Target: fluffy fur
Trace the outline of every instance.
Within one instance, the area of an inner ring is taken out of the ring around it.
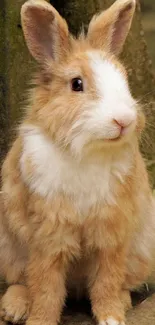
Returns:
[[[2,170],[2,185],[0,217],[0,258],[1,272],[10,286],[2,299],[2,317],[13,322],[19,322],[27,319],[26,325],[56,325],[60,319],[67,291],[79,295],[84,292],[90,296],[93,314],[101,325],[123,325],[125,320],[125,311],[130,303],[129,290],[138,286],[146,280],[150,273],[153,259],[155,223],[153,201],[146,168],[139,150],[138,140],[144,125],[144,116],[130,92],[125,69],[115,56],[121,51],[130,27],[135,7],[135,0],[119,0],[108,10],[93,18],[88,29],[88,35],[75,39],[69,34],[67,25],[52,6],[40,0],[29,0],[22,8],[21,12],[23,29],[30,52],[41,65],[41,70],[35,81],[36,85],[32,93],[30,103],[20,127],[18,136],[4,162]],[[84,90],[77,92],[72,89],[73,78],[81,78]]]

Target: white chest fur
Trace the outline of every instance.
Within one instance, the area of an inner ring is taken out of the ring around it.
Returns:
[[[90,207],[102,201],[107,202],[111,204],[115,203],[115,186],[120,180],[123,184],[124,177],[129,171],[132,164],[129,152],[122,152],[114,158],[114,154],[110,154],[101,161],[95,161],[83,164],[75,161],[72,158],[65,155],[58,150],[55,145],[44,136],[38,128],[31,126],[27,126],[22,129],[23,141],[24,139],[23,147],[23,151],[20,162],[22,175],[26,183],[31,189],[47,199],[51,199],[55,195],[60,192],[70,196],[75,203],[76,207],[80,214],[85,215],[88,213]],[[30,157],[33,167],[34,165],[34,171],[31,176],[27,174],[25,161]]]

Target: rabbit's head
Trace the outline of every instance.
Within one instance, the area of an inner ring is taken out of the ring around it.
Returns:
[[[39,63],[41,67],[41,71],[34,97],[34,105],[32,105],[31,120],[36,121],[38,125],[46,131],[53,141],[76,156],[80,156],[90,148],[94,150],[104,150],[104,147],[109,147],[120,146],[124,143],[132,141],[133,137],[138,131],[140,120],[139,109],[136,102],[133,98],[129,89],[126,71],[117,58],[121,51],[130,28],[133,16],[135,10],[136,0],[117,0],[110,8],[93,18],[89,25],[87,35],[81,34],[78,39],[73,38],[69,32],[68,27],[66,22],[52,6],[43,0],[30,0],[23,5],[21,13],[23,30],[28,47],[32,55]]]

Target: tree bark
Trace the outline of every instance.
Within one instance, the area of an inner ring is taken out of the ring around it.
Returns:
[[[0,57],[0,168],[4,157],[7,152],[9,143],[13,141],[13,136],[15,133],[15,127],[21,117],[22,113],[22,109],[21,109],[23,101],[26,97],[26,89],[28,85],[28,81],[31,77],[32,63],[32,59],[26,47],[24,39],[20,22],[20,13],[21,5],[26,1],[22,0],[18,0],[16,3],[14,0],[0,0],[0,42],[1,46]]]
[[[9,119],[9,113],[8,109],[6,105],[6,96],[7,92],[6,77],[5,79],[6,72],[5,70],[6,66],[5,45],[5,4],[4,0],[0,1],[0,32],[1,30],[0,39],[1,48],[0,57],[0,166],[3,159],[7,150],[8,140]]]
[[[152,64],[150,59],[148,53],[141,21],[141,14],[139,1],[137,1],[137,5],[136,12],[132,26],[132,28],[124,48],[121,58],[127,68],[131,90],[135,98],[142,103],[147,119],[147,123],[145,132],[142,138],[141,145],[142,151],[147,161],[149,161],[148,166],[152,183],[155,187],[155,140],[154,142],[155,134],[155,80],[152,71]],[[76,35],[79,31],[82,25],[87,29],[88,24],[93,14],[110,6],[115,1],[113,0],[50,0],[51,3],[68,22],[71,32]]]
[[[2,0],[5,1],[5,9],[6,13],[5,22],[5,29],[6,59],[6,77],[8,90],[7,94],[6,103],[9,108],[10,112],[10,123],[11,125],[18,121],[21,117],[22,111],[22,105],[27,96],[26,89],[31,78],[33,63],[32,65],[33,60],[30,55],[26,46],[22,30],[20,18],[20,13],[21,7],[25,0],[19,0],[15,2],[14,0]]]

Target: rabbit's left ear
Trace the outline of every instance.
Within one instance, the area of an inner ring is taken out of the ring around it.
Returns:
[[[32,56],[40,63],[44,65],[49,61],[55,63],[53,62],[61,59],[61,58],[69,48],[69,34],[68,27],[66,22],[59,14],[54,8],[54,7],[45,1],[39,0],[30,0],[25,2],[21,10],[21,18],[23,30],[27,45]]]
[[[104,50],[117,55],[121,52],[125,41],[130,29],[136,5],[136,0],[117,0],[110,8],[103,12],[99,15],[94,17],[90,23],[88,30],[88,38],[93,47],[99,49]]]

